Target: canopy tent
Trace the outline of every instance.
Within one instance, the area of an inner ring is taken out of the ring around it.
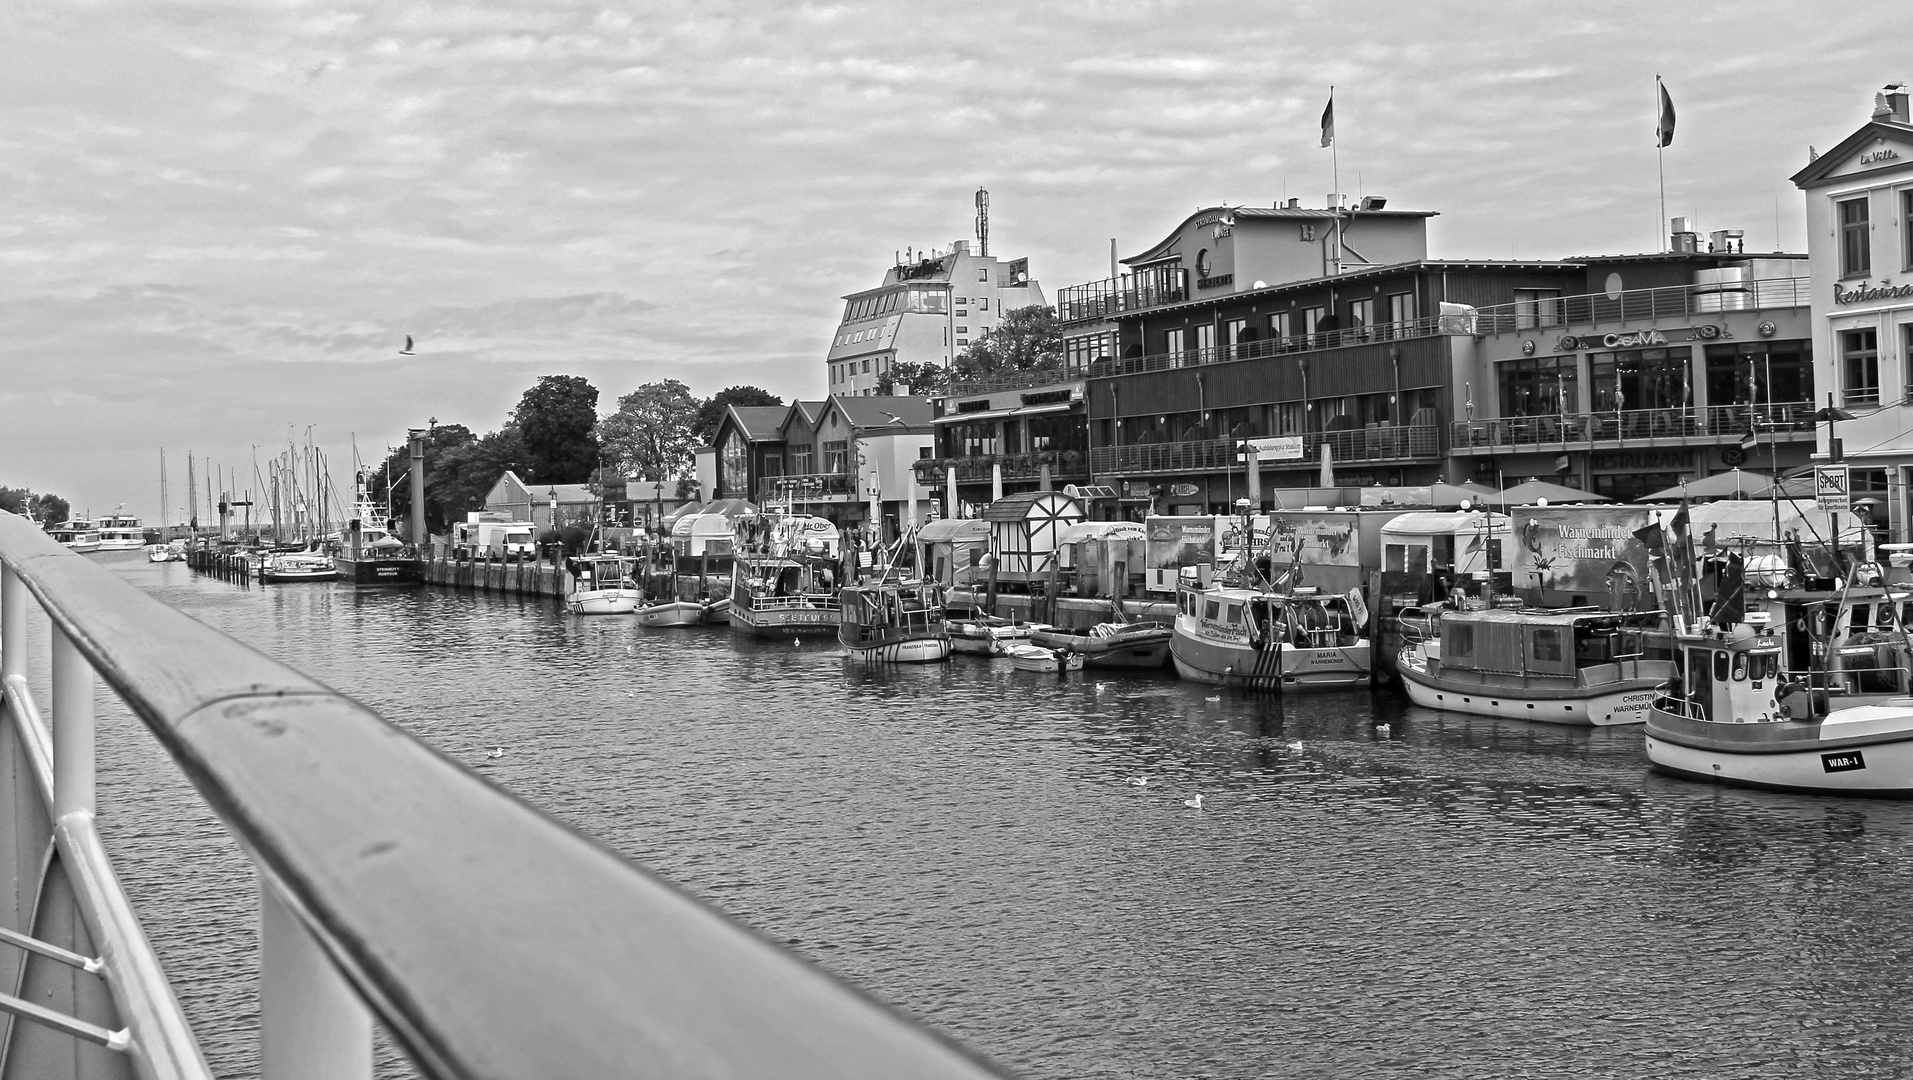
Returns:
[[[1760,489],[1752,494],[1755,499],[1769,499],[1777,497],[1784,502],[1789,499],[1800,500],[1810,503],[1816,502],[1816,494],[1814,476],[1807,475],[1785,478]]]
[[[705,505],[699,513],[720,515],[731,518],[757,513],[759,508],[747,500],[738,498],[716,500]]]
[[[1773,477],[1763,473],[1735,468],[1729,472],[1720,473],[1696,481],[1674,486],[1643,497],[1641,501],[1670,501],[1680,499],[1745,499],[1754,497],[1773,484]]]
[[[660,522],[661,530],[665,535],[669,535],[677,520],[685,516],[702,512],[703,504],[695,501],[691,501],[684,504],[661,517]]]
[[[1568,503],[1611,502],[1609,497],[1545,481],[1529,480],[1489,496],[1489,502],[1504,506],[1536,505],[1543,499],[1554,504]]]
[[[916,534],[918,564],[927,576],[947,586],[970,583],[976,575],[976,564],[987,551],[991,529],[990,522],[980,518],[942,518],[923,524]]]
[[[1088,540],[1146,540],[1147,534],[1143,524],[1127,521],[1086,521],[1066,526],[1058,536],[1058,547]]]
[[[923,524],[918,530],[916,540],[920,543],[982,542],[987,543],[990,531],[989,521],[979,518],[940,518]]]

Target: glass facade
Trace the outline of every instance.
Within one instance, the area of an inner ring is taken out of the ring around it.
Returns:
[[[1577,357],[1571,355],[1540,357],[1527,357],[1499,363],[1498,370],[1501,415],[1508,417],[1567,415],[1581,411],[1578,389]]]
[[[1677,347],[1593,353],[1589,356],[1592,387],[1592,411],[1599,412],[1656,409],[1678,409],[1692,404],[1690,367],[1692,356],[1692,347]]]
[[[1794,340],[1710,345],[1705,350],[1707,402],[1711,406],[1812,402],[1814,398],[1810,341]]]

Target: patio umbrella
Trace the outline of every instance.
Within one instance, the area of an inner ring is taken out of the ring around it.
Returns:
[[[1763,473],[1737,469],[1659,491],[1643,497],[1641,501],[1670,501],[1685,497],[1691,499],[1710,499],[1721,498],[1746,499],[1759,497],[1774,482],[1771,476]]]
[[[1545,498],[1550,503],[1606,502],[1612,500],[1605,496],[1541,480],[1529,480],[1509,488],[1495,496],[1492,500],[1506,506],[1533,505]]]
[[[1330,488],[1335,487],[1331,452],[1331,448],[1328,442],[1324,441],[1320,446],[1320,469],[1319,486],[1323,488]]]
[[[1753,494],[1753,498],[1762,499],[1777,498],[1800,500],[1811,502],[1815,501],[1816,495],[1814,476],[1808,475],[1786,478],[1762,488]]]

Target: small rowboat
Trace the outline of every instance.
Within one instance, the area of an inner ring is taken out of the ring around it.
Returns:
[[[1006,646],[1002,652],[1017,670],[1053,673],[1083,669],[1085,655],[1071,650],[1050,648],[1024,643]]]

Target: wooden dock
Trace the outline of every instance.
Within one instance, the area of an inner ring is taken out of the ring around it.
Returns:
[[[562,600],[568,588],[568,573],[561,566],[530,559],[505,561],[456,561],[443,557],[442,551],[439,557],[425,561],[425,580],[427,584],[468,591],[547,598]]]

